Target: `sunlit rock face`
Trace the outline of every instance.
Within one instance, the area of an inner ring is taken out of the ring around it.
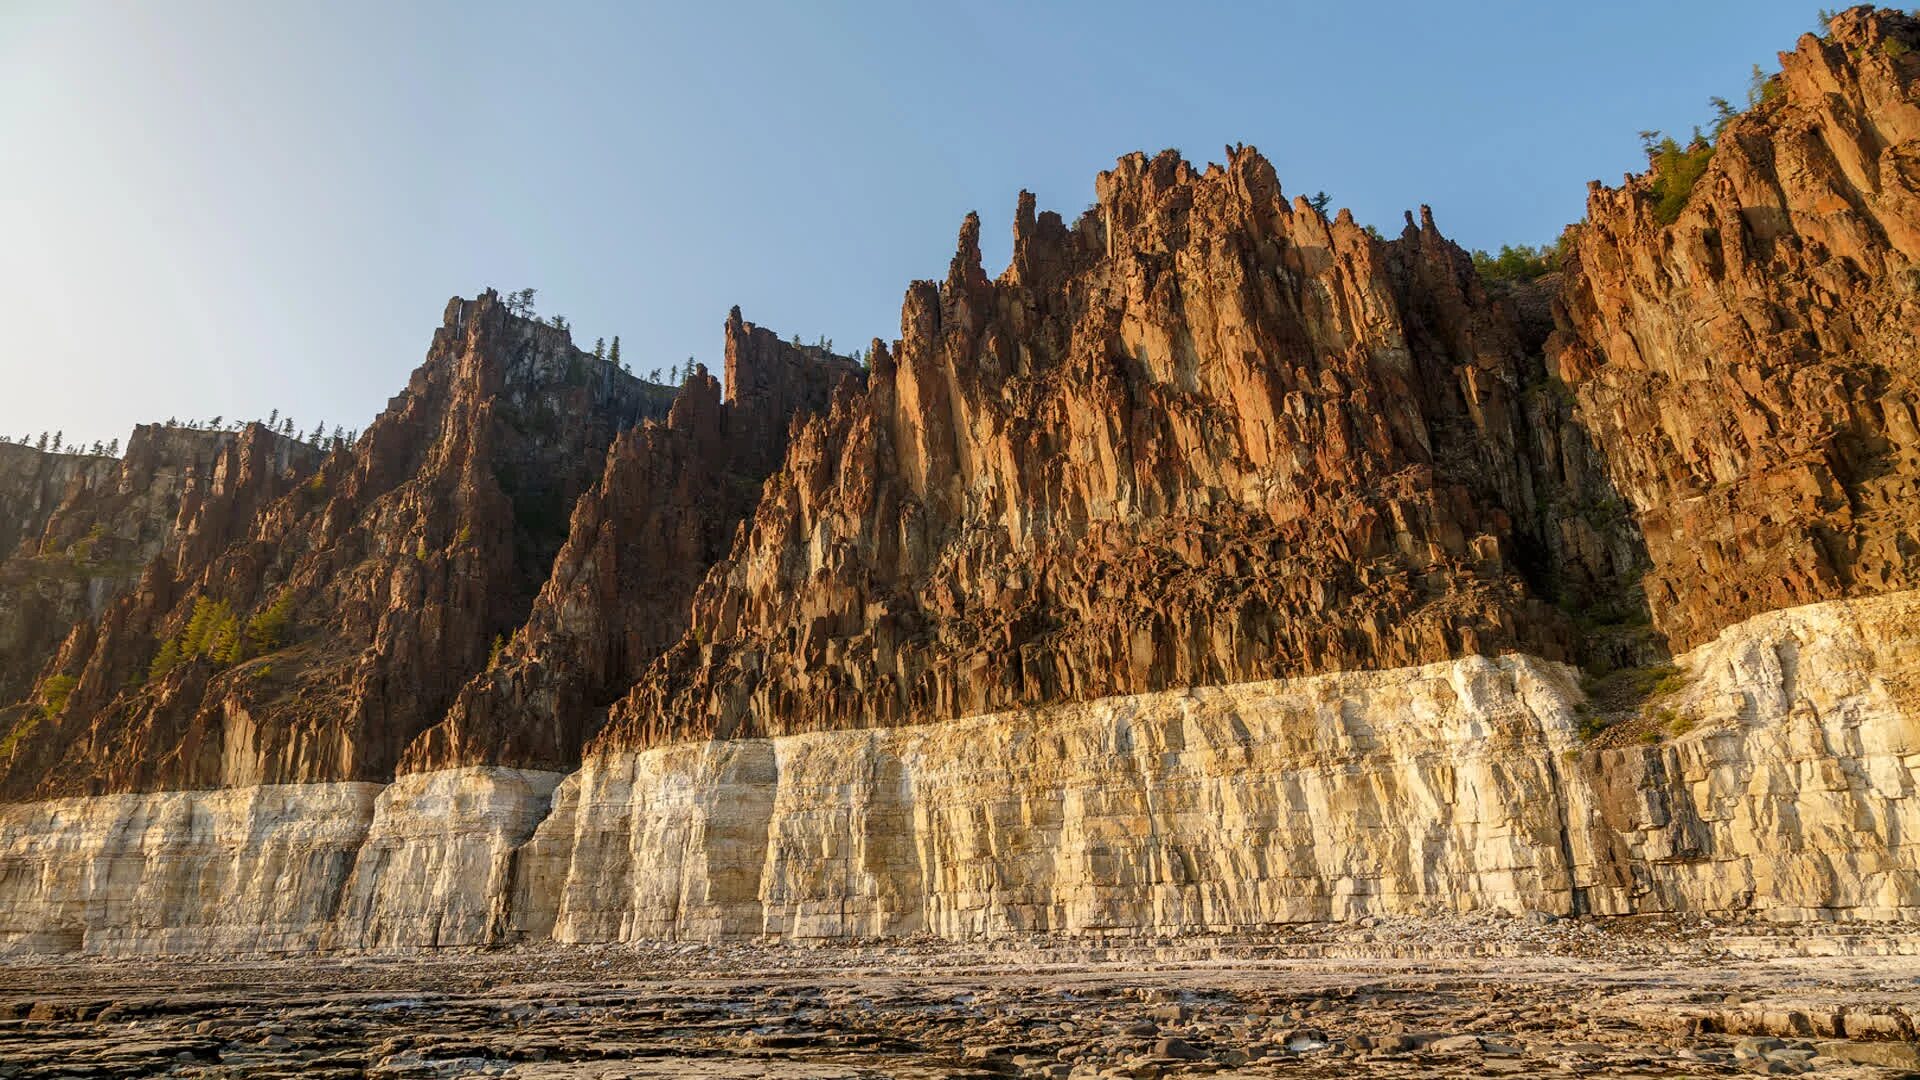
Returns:
[[[590,486],[616,433],[666,411],[673,396],[575,348],[564,329],[519,317],[491,293],[450,303],[423,365],[354,446],[332,453],[308,475],[251,499],[229,499],[205,531],[189,531],[175,550],[147,564],[139,586],[113,603],[96,624],[77,628],[43,676],[33,701],[47,702],[46,679],[72,680],[64,709],[28,705],[0,757],[0,789],[12,798],[356,780],[388,782],[408,741],[444,716],[460,685],[489,662],[493,642],[521,624],[564,539],[573,502]],[[153,663],[167,643],[193,640],[195,613],[211,603],[232,614],[230,640],[245,640],[246,626],[276,603],[286,606],[284,631],[261,655],[224,656],[214,642],[169,666]]]
[[[686,743],[592,757],[571,775],[481,765],[410,775],[392,784],[307,784],[53,800],[0,810],[0,942],[15,950],[79,949],[104,952],[437,947],[513,942],[731,938],[823,939],[885,935],[1166,934],[1369,916],[1487,911],[1755,913],[1789,921],[1920,917],[1920,594],[1810,606],[1755,618],[1680,659],[1686,685],[1668,699],[1693,727],[1656,745],[1584,750],[1576,730],[1579,693],[1572,668],[1523,655],[1132,696],[926,725]]]
[[[1663,209],[1656,176],[1594,191],[1562,272],[1491,293],[1424,210],[1391,239],[1283,194],[1272,165],[1248,147],[1198,169],[1173,152],[1123,157],[1074,223],[1019,199],[1010,266],[989,279],[970,215],[945,279],[909,287],[898,340],[873,343],[866,366],[728,318],[726,388],[697,366],[677,389],[644,384],[490,293],[450,303],[424,365],[358,442],[318,460],[255,428],[199,449],[149,445],[120,464],[0,452],[0,537],[37,561],[131,522],[138,573],[62,592],[57,634],[0,567],[0,644],[24,640],[0,736],[0,942],[14,948],[137,951],[426,947],[654,938],[1173,934],[1384,914],[1750,912],[1793,921],[1915,918],[1920,645],[1920,401],[1915,392],[1920,240],[1920,22],[1856,8],[1798,44],[1768,98],[1727,124],[1695,187]],[[1652,695],[1622,706],[1585,677],[1625,666]]]
[[[910,288],[893,348],[874,343],[871,379],[801,431],[730,557],[710,574],[693,602],[691,630],[618,706],[596,748],[612,753],[676,740],[904,724],[1192,686],[1229,684],[1326,671],[1397,667],[1515,649],[1566,660],[1578,653],[1571,611],[1621,592],[1638,559],[1630,522],[1565,511],[1606,497],[1604,477],[1509,317],[1425,213],[1391,241],[1283,195],[1272,166],[1252,149],[1230,148],[1227,163],[1198,171],[1173,153],[1128,156],[1099,180],[1100,203],[1070,227],[1023,195],[1015,219],[1012,263],[996,281],[982,272],[976,218],[967,219],[947,279]]]
[[[231,540],[265,502],[292,488],[319,464],[320,450],[252,423],[234,432],[143,423],[131,432],[124,458],[46,453],[18,444],[0,444],[0,708],[21,700],[71,633],[87,636],[115,598],[139,585],[145,567],[158,556],[171,564],[196,561]]]
[[[403,774],[485,763],[570,770],[612,704],[656,658],[688,631],[691,598],[710,567],[726,556],[740,523],[752,514],[766,477],[784,461],[791,424],[824,411],[836,386],[859,384],[865,372],[853,362],[820,349],[785,343],[769,330],[745,321],[736,307],[726,322],[726,390],[702,368],[688,373],[665,420],[640,424],[615,439],[599,480],[575,503],[568,534],[526,622],[487,668],[463,686],[446,718],[413,741],[399,766]]]
[[[1920,355],[1914,332],[1920,320],[1920,122],[1920,24],[1902,14],[1855,7],[1836,18],[1825,38],[1803,35],[1765,102],[1728,123],[1692,196],[1671,225],[1657,220],[1652,178],[1591,192],[1562,297],[1562,326],[1548,350],[1644,535],[1651,568],[1644,585],[1656,624],[1678,648],[1690,648],[1749,615],[1824,599],[1920,585]]]

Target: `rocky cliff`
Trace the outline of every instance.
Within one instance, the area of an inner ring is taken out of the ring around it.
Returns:
[[[665,419],[632,428],[616,439],[597,483],[575,503],[569,534],[525,623],[483,671],[462,688],[445,720],[423,733],[406,752],[402,771],[417,772],[462,765],[503,764],[544,769],[573,767],[586,740],[598,730],[608,705],[627,690],[652,661],[687,632],[692,595],[709,568],[726,555],[739,523],[752,513],[766,476],[783,462],[793,421],[823,412],[833,388],[843,379],[857,384],[865,374],[853,361],[782,342],[774,333],[744,321],[735,307],[725,327],[727,401],[719,384],[703,367],[689,374]]]
[[[803,941],[923,932],[960,937],[1055,933],[1127,936],[1239,930],[1301,921],[1468,912],[1745,913],[1790,921],[1920,919],[1920,683],[1920,597],[1910,593],[1799,608],[1742,622],[1679,661],[1696,728],[1662,745],[1583,749],[1577,671],[1523,654],[1151,694],[888,729],[690,742],[593,756],[572,774],[485,766],[413,774],[393,783],[290,784],[48,800],[0,807],[0,948],[124,953],[465,946],[548,940],[576,943],[770,936]]]
[[[564,330],[512,316],[492,293],[450,303],[424,364],[353,448],[335,452],[293,490],[269,492],[245,479],[250,472],[284,474],[272,446],[243,438],[229,462],[234,481],[181,512],[208,524],[184,529],[179,544],[147,565],[138,588],[110,607],[96,629],[71,635],[53,667],[72,687],[61,710],[29,705],[4,765],[4,790],[14,795],[210,787],[301,781],[389,778],[406,742],[442,717],[462,683],[487,664],[491,641],[521,624],[566,535],[568,513],[618,432],[666,410],[672,391],[644,384],[573,347]]]
[[[753,735],[903,723],[1188,686],[1254,681],[1312,672],[1397,666],[1514,649],[1570,660],[1578,647],[1566,613],[1622,591],[1639,558],[1630,522],[1564,513],[1569,504],[1610,498],[1581,437],[1546,394],[1543,364],[1425,211],[1390,242],[1283,195],[1270,165],[1251,149],[1229,149],[1227,164],[1197,171],[1174,154],[1129,157],[1099,179],[1100,203],[1071,227],[1023,194],[1015,217],[1013,261],[997,281],[981,270],[977,218],[968,218],[946,280],[911,287],[893,349],[875,343],[871,383],[803,430],[758,507],[750,531],[695,598],[691,631],[618,708],[602,748],[633,749],[683,737]]]
[[[1920,27],[1903,15],[1860,7],[1840,14],[1824,37],[1804,35],[1759,104],[1726,125],[1692,194],[1671,224],[1656,215],[1662,178],[1653,172],[1611,189],[1594,185],[1562,296],[1562,325],[1551,346],[1555,369],[1578,396],[1578,413],[1605,452],[1608,476],[1633,509],[1652,565],[1644,586],[1657,626],[1681,649],[1709,639],[1723,627],[1757,613],[1838,596],[1868,594],[1920,585],[1920,385],[1920,269],[1920,100]]]
[[[235,444],[239,499],[194,501],[132,588],[67,637],[9,723],[0,770],[0,943],[107,951],[406,946],[754,935],[1157,933],[1433,911],[1746,912],[1808,920],[1920,918],[1920,491],[1913,254],[1920,243],[1920,22],[1857,8],[1800,42],[1763,98],[1686,160],[1593,192],[1562,273],[1491,294],[1424,209],[1389,239],[1284,195],[1271,165],[1247,147],[1201,169],[1172,153],[1123,157],[1074,223],[1019,199],[1010,266],[989,278],[969,216],[945,278],[909,288],[897,341],[873,343],[870,371],[729,318],[727,389],[699,370],[676,392],[638,384],[488,296],[451,303],[426,362],[365,437],[306,475]],[[0,508],[43,533],[54,518],[26,495]]]
[[[312,447],[253,426],[239,433],[156,425],[137,425],[122,459],[45,454],[17,445],[0,446],[0,511],[10,554],[0,564],[0,702],[18,702],[70,629],[99,618],[111,600],[138,583],[143,566],[158,555],[189,562],[222,545],[269,500],[316,466],[320,455]]]

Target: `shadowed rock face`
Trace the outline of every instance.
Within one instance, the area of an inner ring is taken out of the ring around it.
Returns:
[[[731,399],[722,403],[720,384],[702,368],[689,375],[665,420],[638,425],[615,440],[599,481],[575,504],[570,532],[525,625],[505,644],[497,661],[463,687],[445,721],[428,730],[408,749],[401,769],[407,772],[480,764],[509,764],[540,769],[573,767],[585,742],[603,721],[607,705],[627,690],[648,664],[686,632],[692,595],[707,570],[727,553],[738,525],[753,512],[764,478],[783,461],[793,420],[823,412],[834,384],[864,377],[859,366],[844,358],[786,344],[770,331],[743,321],[736,307],[726,325],[726,376]]]
[[[1283,197],[1270,165],[1251,150],[1230,149],[1228,165],[1197,172],[1174,154],[1129,157],[1099,179],[1100,204],[1071,228],[1021,196],[1012,263],[996,282],[981,272],[977,218],[967,219],[947,280],[913,285],[893,350],[875,343],[872,381],[802,431],[731,556],[708,577],[693,605],[692,630],[618,708],[602,747],[631,748],[665,740],[894,724],[1190,685],[1229,683],[1330,670],[1396,666],[1516,648],[1559,659],[1575,655],[1571,624],[1549,600],[1580,604],[1618,592],[1637,558],[1629,523],[1603,533],[1564,507],[1606,495],[1589,449],[1544,387],[1544,369],[1427,214],[1390,242]]]
[[[1860,595],[1920,585],[1920,352],[1915,336],[1920,320],[1920,128],[1920,25],[1902,14],[1857,8],[1838,16],[1825,39],[1807,34],[1783,60],[1777,94],[1727,126],[1686,208],[1670,227],[1655,219],[1651,178],[1592,192],[1563,296],[1562,325],[1550,348],[1558,371],[1578,396],[1578,412],[1605,453],[1609,474],[1640,522],[1652,566],[1645,589],[1657,625],[1679,649],[1705,642],[1724,626],[1761,612],[1839,596]]]
[[[154,424],[135,427],[124,459],[45,454],[20,446],[0,445],[0,550],[10,553],[0,565],[0,702],[18,701],[75,625],[98,619],[113,599],[138,583],[145,563],[162,554],[177,564],[199,561],[234,538],[266,502],[286,491],[315,467],[321,456],[314,448],[254,425],[237,432],[198,430]]]
[[[459,686],[486,663],[490,641],[521,623],[566,534],[568,514],[618,430],[665,411],[671,391],[646,385],[573,348],[564,331],[512,317],[491,293],[451,303],[426,361],[354,448],[336,453],[295,489],[265,502],[182,506],[211,524],[185,530],[177,547],[148,566],[137,589],[113,605],[95,630],[83,627],[69,638],[53,668],[77,681],[67,707],[57,715],[19,716],[32,727],[8,749],[3,787],[13,796],[389,777],[406,741],[441,718]],[[165,640],[181,636],[202,599],[225,602],[242,622],[282,600],[290,606],[284,646],[238,665],[191,657],[151,678],[148,667]],[[265,466],[242,452],[233,467]]]

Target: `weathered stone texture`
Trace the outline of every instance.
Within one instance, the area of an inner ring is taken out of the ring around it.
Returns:
[[[1099,179],[1100,204],[1071,228],[1021,196],[1011,266],[994,282],[981,269],[977,218],[968,218],[946,281],[912,286],[892,350],[875,341],[872,380],[801,431],[742,540],[695,597],[691,631],[616,709],[601,750],[633,749],[675,739],[902,724],[1177,687],[1242,682],[1317,671],[1394,667],[1516,647],[1559,658],[1575,655],[1571,623],[1549,598],[1579,607],[1595,593],[1617,591],[1636,565],[1629,521],[1604,537],[1562,503],[1605,496],[1597,468],[1546,402],[1544,370],[1427,215],[1390,242],[1283,197],[1271,166],[1253,150],[1229,148],[1228,163],[1199,173],[1173,153],[1129,156]]]
[[[1783,60],[1778,95],[1728,124],[1687,206],[1671,226],[1655,218],[1652,177],[1592,191],[1563,294],[1563,326],[1550,348],[1555,362],[1643,533],[1652,566],[1644,587],[1658,627],[1682,650],[1711,639],[1722,627],[1759,613],[1830,598],[1914,587],[1920,576],[1920,339],[1920,101],[1920,24],[1902,14],[1857,7],[1841,14],[1823,39],[1807,34]]]
[[[85,638],[116,596],[137,586],[149,561],[161,555],[176,564],[202,559],[242,531],[264,504],[293,487],[319,464],[318,450],[253,424],[235,433],[150,424],[133,429],[124,459],[42,454],[17,445],[0,444],[0,507],[7,507],[0,537],[16,537],[0,567],[0,708],[19,701],[71,632]]]
[[[96,631],[72,636],[54,667],[79,681],[64,712],[43,718],[0,759],[0,789],[13,797],[338,780],[389,780],[405,745],[442,716],[462,683],[487,664],[491,641],[522,623],[566,536],[569,510],[591,483],[617,431],[666,411],[672,391],[646,385],[573,347],[565,330],[512,316],[494,294],[451,302],[424,364],[351,450],[332,454],[309,480],[249,512],[235,506],[204,534],[188,529],[174,555],[149,565],[140,586],[109,608]],[[286,647],[236,666],[192,657],[158,678],[147,679],[148,664],[164,640],[181,632],[200,598],[224,601],[242,618],[291,596],[291,626]]]
[[[739,524],[752,514],[766,476],[783,462],[792,422],[824,411],[834,385],[862,374],[850,360],[785,343],[770,331],[744,321],[736,307],[726,324],[727,401],[721,402],[721,385],[702,368],[689,373],[666,419],[631,428],[614,441],[599,481],[574,504],[570,531],[525,624],[506,641],[497,660],[462,688],[446,718],[412,742],[400,767],[405,773],[484,763],[562,769],[578,765],[580,749],[605,719],[606,707],[629,689],[645,667],[687,632],[693,593],[710,567],[727,554]]]
[[[524,940],[585,942],[774,935],[798,939],[917,933],[1002,936],[1039,931],[1129,935],[1254,928],[1289,921],[1482,911],[1751,912],[1787,920],[1920,918],[1920,593],[1821,604],[1751,620],[1680,660],[1691,680],[1672,705],[1697,717],[1694,729],[1657,747],[1576,752],[1577,680],[1567,666],[1522,655],[1150,694],[908,727],[696,742],[597,756],[571,775],[476,766],[407,776],[392,785],[299,785],[52,801],[0,808],[0,944],[116,951],[284,946],[426,947]]]

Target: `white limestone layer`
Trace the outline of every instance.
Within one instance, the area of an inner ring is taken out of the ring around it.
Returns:
[[[1763,912],[1791,920],[1920,918],[1920,593],[1778,611],[1747,622],[1680,660],[1686,686],[1654,702],[1661,741],[1596,750],[1576,735],[1580,692],[1572,669],[1523,655],[1137,696],[905,728],[679,745],[593,758],[572,775],[479,767],[408,776],[393,784],[311,784],[59,800],[0,808],[0,948],[115,953],[437,947],[548,939],[576,942],[766,935],[798,939],[916,933],[962,936],[1054,932],[1133,935],[1245,929],[1297,921],[1482,910]]]

